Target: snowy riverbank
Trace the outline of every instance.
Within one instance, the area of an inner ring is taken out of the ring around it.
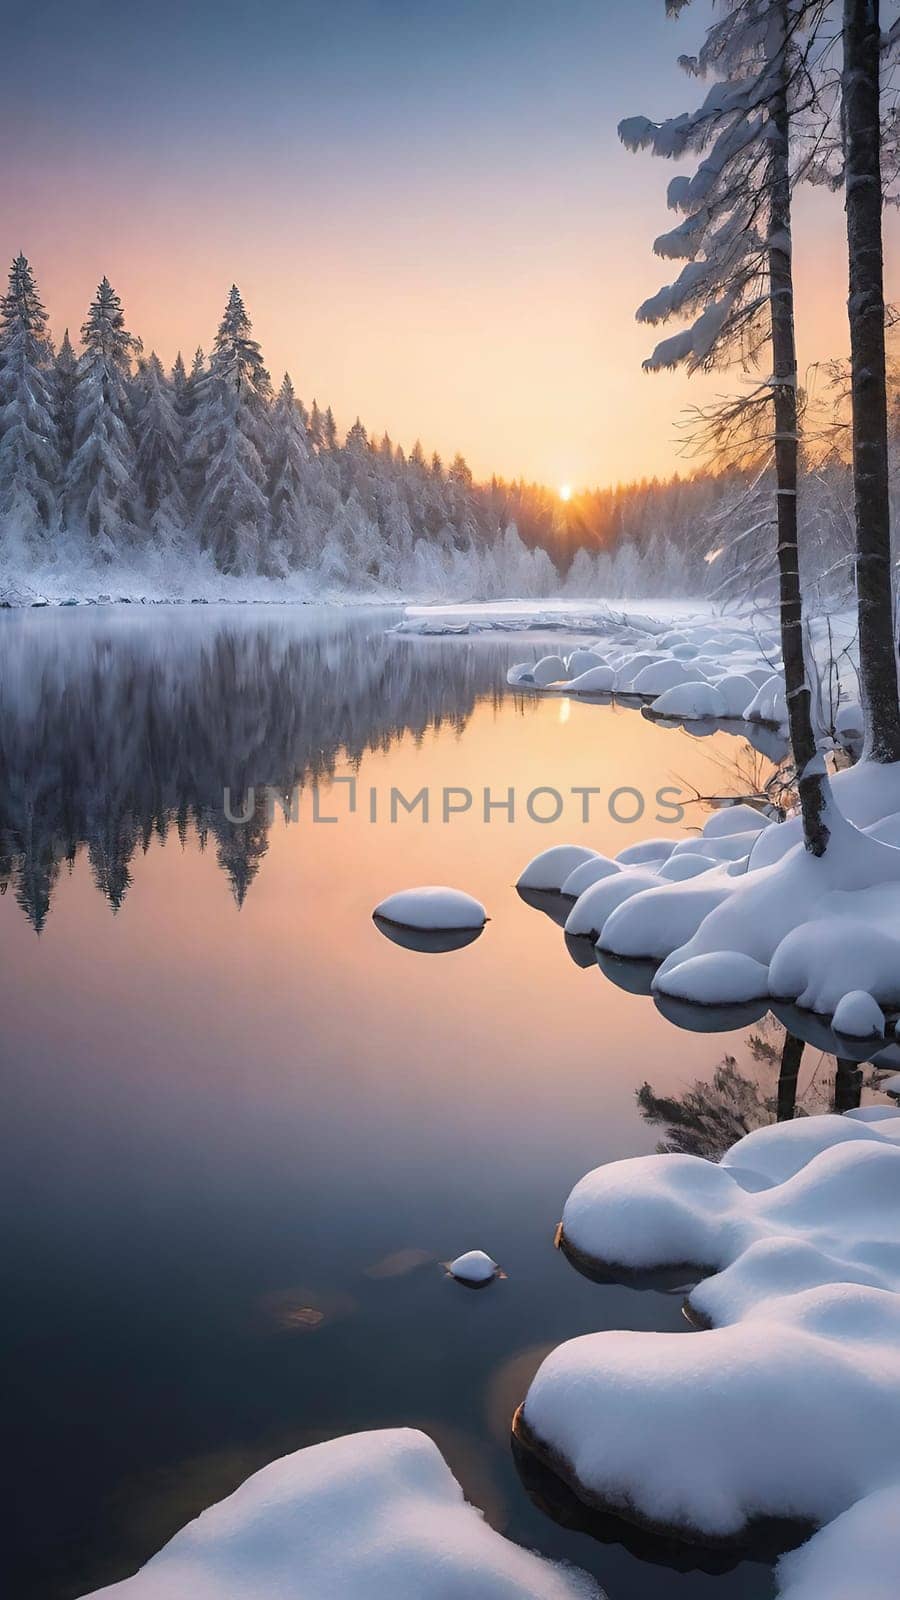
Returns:
[[[900,1116],[888,1107],[803,1119],[756,1130],[731,1147],[719,1165],[690,1155],[655,1155],[611,1163],[586,1176],[569,1195],[562,1220],[562,1242],[583,1265],[611,1273],[675,1267],[700,1280],[688,1295],[687,1310],[705,1330],[692,1336],[623,1332],[592,1333],[559,1346],[541,1365],[517,1419],[518,1434],[587,1504],[643,1526],[706,1544],[740,1542],[767,1520],[820,1529],[778,1566],[780,1600],[889,1600],[900,1568],[900,1253]]]

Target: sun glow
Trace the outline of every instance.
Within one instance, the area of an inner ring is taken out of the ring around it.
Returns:
[[[568,484],[563,484],[559,490],[560,499],[564,502],[568,502],[571,498],[572,494],[572,487]]]

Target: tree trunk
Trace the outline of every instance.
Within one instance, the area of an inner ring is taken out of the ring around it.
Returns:
[[[782,0],[781,13],[781,86],[771,102],[772,158],[768,259],[769,263],[777,499],[778,560],[781,634],[790,738],[797,775],[805,846],[814,855],[823,856],[830,833],[825,820],[827,785],[824,773],[815,771],[816,746],[811,713],[811,692],[807,677],[804,648],[797,529],[798,408],[791,237],[791,191],[789,165],[790,116],[787,95],[787,0]]]
[[[864,757],[880,762],[900,761],[900,709],[894,628],[888,474],[887,410],[885,358],[882,222],[882,191],[880,161],[880,33],[878,0],[844,0],[842,96],[844,125],[845,197],[849,254],[849,315],[851,354],[853,462],[857,554],[856,570],[861,686],[866,723]]]
[[[778,1082],[777,1101],[777,1121],[781,1122],[794,1119],[795,1114],[799,1072],[804,1051],[804,1041],[786,1031],[782,1052]]]

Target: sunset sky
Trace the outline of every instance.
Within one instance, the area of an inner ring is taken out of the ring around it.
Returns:
[[[371,431],[449,454],[461,448],[475,471],[582,485],[670,471],[679,464],[673,422],[684,403],[703,397],[705,385],[682,376],[646,377],[639,368],[655,337],[632,320],[636,304],[667,278],[650,245],[668,224],[663,195],[673,167],[622,151],[615,133],[619,118],[640,111],[660,117],[690,107],[698,92],[675,65],[678,53],[695,47],[706,8],[701,0],[677,23],[665,20],[663,0],[330,0],[165,0],[122,7],[109,0],[35,0],[5,15],[6,82],[0,113],[7,156],[0,175],[0,252],[30,255],[57,334],[80,325],[99,276],[105,271],[123,298],[130,327],[169,363],[177,350],[209,345],[231,281],[240,285],[275,380],[288,368],[302,397],[332,404],[341,427],[359,412]],[[801,365],[842,352],[845,343],[843,218],[840,197],[803,196],[797,212],[798,319]]]

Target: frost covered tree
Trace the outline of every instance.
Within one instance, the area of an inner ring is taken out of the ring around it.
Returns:
[[[127,331],[121,301],[104,276],[81,331],[84,350],[78,364],[75,404],[73,452],[65,480],[64,509],[68,530],[85,534],[96,552],[109,562],[136,543],[140,519],[134,445],[131,430],[131,371],[133,358],[141,353],[140,341]]]
[[[157,354],[153,353],[141,364],[135,386],[135,407],[134,430],[137,442],[136,465],[138,490],[149,520],[150,530],[159,541],[168,546],[181,541],[186,526],[187,514],[182,487],[184,444],[184,420],[178,409],[176,383],[169,383]]]
[[[880,762],[900,761],[900,719],[892,583],[883,266],[880,95],[881,38],[878,0],[843,0],[842,118],[844,133],[845,199],[849,254],[849,315],[851,352],[852,426],[856,539],[856,578],[859,621],[860,679],[866,722],[865,755]]]
[[[0,544],[8,556],[44,540],[56,523],[60,461],[54,403],[53,352],[47,329],[47,318],[28,260],[20,253],[11,264],[6,292],[0,300]]]
[[[216,337],[198,408],[195,435],[198,447],[194,459],[201,483],[196,511],[196,529],[201,549],[210,551],[220,571],[227,574],[265,572],[268,519],[265,463],[269,452],[271,384],[238,287],[233,286]]]
[[[311,511],[306,490],[311,463],[306,430],[290,377],[286,372],[272,415],[272,448],[269,487],[272,539],[275,556],[287,570],[306,564],[312,556]]]
[[[690,316],[689,326],[658,345],[644,366],[651,372],[684,364],[690,372],[737,362],[746,370],[755,368],[767,348],[771,354],[771,375],[728,411],[726,426],[740,425],[768,435],[774,452],[781,631],[789,722],[807,850],[821,856],[828,842],[827,784],[813,729],[811,688],[805,659],[798,549],[797,474],[799,431],[792,258],[792,129],[816,102],[808,64],[810,45],[827,9],[826,0],[724,0],[697,57],[681,58],[688,73],[712,81],[699,110],[657,124],[641,116],[620,123],[620,136],[630,149],[648,148],[662,157],[702,156],[693,177],[678,176],[669,184],[668,203],[684,220],[654,243],[657,255],[686,262],[676,280],[639,308],[638,319],[651,324]],[[688,0],[667,0],[667,10],[676,15]]]
[[[75,397],[78,378],[78,360],[67,329],[66,329],[55,360],[53,376],[53,407],[62,472],[66,470],[73,451],[75,420]]]

